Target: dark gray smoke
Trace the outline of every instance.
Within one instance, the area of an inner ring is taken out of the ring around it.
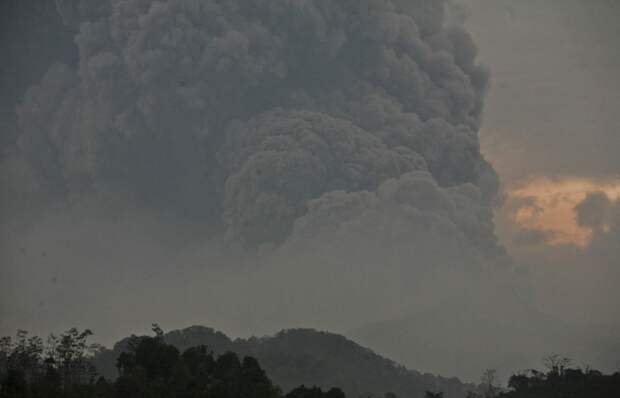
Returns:
[[[419,312],[439,310],[443,317],[426,318],[429,332],[414,340],[442,347],[447,338],[462,346],[447,353],[407,351],[406,337],[366,341],[375,348],[403,353],[398,359],[413,367],[476,378],[479,367],[496,365],[508,355],[489,353],[471,367],[467,356],[487,350],[490,335],[498,346],[506,334],[494,335],[495,320],[530,310],[519,301],[529,294],[495,235],[492,208],[499,184],[496,174],[480,153],[478,132],[488,77],[469,35],[448,15],[448,0],[165,0],[56,0],[58,10],[78,49],[78,62],[56,63],[28,89],[17,109],[18,127],[13,149],[4,157],[0,177],[3,216],[7,214],[0,241],[5,266],[0,271],[0,312],[14,324],[62,328],[79,322],[108,336],[120,336],[158,319],[175,327],[201,322],[242,334],[273,332],[279,328],[307,326],[342,332],[364,330],[365,324],[404,319],[403,336],[415,329]],[[472,314],[494,322],[472,324],[471,330],[461,331],[459,323]],[[511,341],[517,358],[531,341]],[[31,218],[36,228],[28,229],[21,218]]]
[[[441,189],[468,183],[480,192],[474,195],[479,206],[488,207],[497,189],[496,175],[480,154],[477,132],[487,81],[487,71],[476,62],[476,48],[463,28],[446,24],[445,0],[363,0],[253,0],[232,2],[187,0],[152,1],[138,0],[56,0],[65,24],[74,31],[80,59],[76,67],[59,64],[52,66],[40,83],[30,88],[19,108],[19,150],[45,188],[64,200],[76,201],[85,196],[118,197],[161,213],[200,224],[213,231],[224,228],[231,239],[249,245],[283,241],[291,233],[295,221],[308,213],[308,202],[335,191],[374,192],[383,181],[414,171],[428,172],[428,181]],[[493,239],[491,213],[487,210],[481,220],[492,246]]]

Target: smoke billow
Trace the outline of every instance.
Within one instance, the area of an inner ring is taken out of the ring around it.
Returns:
[[[404,318],[437,304],[472,301],[470,309],[450,308],[446,330],[456,334],[459,318],[478,310],[494,318],[502,308],[521,308],[517,297],[527,295],[495,233],[492,208],[499,184],[496,174],[480,153],[478,133],[488,77],[469,35],[447,16],[448,0],[165,0],[56,0],[58,10],[78,49],[78,62],[56,63],[26,93],[17,110],[19,129],[13,150],[3,159],[2,184],[10,189],[2,193],[3,214],[39,214],[33,210],[45,208],[34,232],[4,226],[5,270],[14,282],[2,294],[24,308],[36,307],[20,294],[46,285],[44,270],[55,268],[53,296],[35,295],[50,315],[71,300],[68,322],[97,314],[105,332],[120,335],[110,329],[120,318],[124,325],[147,324],[162,315],[172,322],[210,323],[237,331],[261,333],[282,327],[307,326],[346,332],[373,322]],[[488,342],[476,323],[468,335],[453,339],[467,345],[448,355],[398,358],[408,365],[476,377],[469,366],[452,365],[450,358],[460,356],[463,364],[471,351],[484,350]],[[480,366],[491,366],[498,355],[479,356]],[[442,344],[432,330],[420,339]],[[393,351],[396,338],[378,348]],[[526,341],[509,354],[521,356]],[[45,256],[31,253],[30,249],[45,247]],[[88,300],[94,293],[106,299]],[[76,303],[90,303],[82,311]]]
[[[487,80],[486,70],[476,63],[476,50],[468,34],[459,27],[445,24],[445,1],[292,1],[288,0],[228,2],[184,0],[156,1],[90,1],[60,0],[56,3],[66,25],[74,31],[79,53],[78,66],[56,65],[28,92],[19,108],[19,149],[40,178],[55,194],[75,200],[83,195],[118,196],[161,212],[200,222],[215,230],[225,229],[232,240],[248,245],[282,242],[291,232],[295,221],[308,213],[307,202],[340,190],[348,192],[376,191],[380,183],[413,171],[426,171],[440,188],[472,183],[484,193],[478,202],[488,204],[498,186],[492,170],[480,154],[477,132]]]

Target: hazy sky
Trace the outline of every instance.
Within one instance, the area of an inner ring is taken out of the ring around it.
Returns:
[[[467,25],[480,49],[480,58],[491,67],[492,86],[486,102],[484,122],[481,134],[484,149],[507,185],[533,175],[580,176],[591,178],[617,178],[620,171],[620,158],[616,155],[620,149],[620,121],[615,114],[620,104],[620,48],[619,44],[620,28],[617,22],[620,15],[620,4],[612,0],[582,1],[578,0],[556,1],[471,0],[462,2],[468,7]]]
[[[482,368],[528,366],[552,349],[608,369],[616,363],[620,347],[609,344],[620,329],[617,286],[620,281],[620,74],[620,3],[614,0],[458,0],[444,19],[437,2],[428,0],[377,2],[353,16],[345,6],[278,6],[249,17],[233,7],[176,0],[144,8],[141,2],[58,0],[61,17],[50,3],[4,2],[0,52],[9,60],[0,67],[2,170],[0,249],[0,335],[22,328],[42,334],[75,326],[90,327],[106,345],[159,321],[165,329],[204,324],[234,335],[269,334],[285,327],[312,327],[344,333],[412,368],[475,379]],[[499,182],[481,154],[492,163]],[[478,53],[461,26],[472,35]]]
[[[492,81],[485,108],[481,137],[483,151],[493,163],[510,195],[522,198],[536,196],[546,211],[529,217],[522,210],[521,221],[526,227],[557,232],[556,241],[567,245],[524,245],[515,226],[514,216],[524,207],[507,205],[498,210],[499,234],[514,256],[534,265],[533,272],[542,272],[539,289],[544,302],[553,302],[552,308],[576,319],[598,316],[599,308],[587,299],[599,295],[598,304],[615,302],[612,290],[599,287],[599,275],[586,292],[578,288],[597,266],[589,261],[576,265],[573,250],[574,245],[589,246],[590,230],[577,227],[574,207],[589,191],[606,191],[611,198],[618,198],[620,189],[620,120],[616,114],[620,106],[620,4],[612,0],[583,1],[579,0],[555,1],[466,0],[462,2],[467,8],[467,26],[478,44],[481,58],[491,69]],[[616,305],[606,307],[607,316],[617,322],[619,313]],[[617,272],[612,275],[612,285],[620,282]]]

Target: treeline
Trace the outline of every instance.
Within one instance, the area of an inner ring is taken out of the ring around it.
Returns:
[[[610,375],[604,375],[600,371],[587,368],[583,369],[570,366],[571,362],[568,358],[564,358],[557,355],[551,355],[544,359],[545,371],[541,371],[533,369],[510,376],[506,389],[495,383],[495,371],[489,370],[484,372],[478,393],[470,392],[466,398],[603,398],[620,397],[620,371]]]
[[[100,375],[92,364],[92,358],[104,348],[86,341],[92,334],[90,330],[81,331],[73,328],[58,336],[52,335],[45,341],[38,337],[29,337],[25,331],[19,331],[15,338],[6,337],[0,338],[0,398],[345,398],[344,392],[337,387],[324,391],[317,387],[300,386],[285,394],[269,379],[257,360],[250,356],[241,357],[229,351],[217,356],[204,345],[196,345],[181,351],[165,341],[163,331],[154,324],[154,336],[130,337],[126,350],[117,356],[116,363],[117,376],[112,381]],[[477,389],[468,393],[467,398],[601,398],[620,397],[620,373],[605,375],[597,370],[572,368],[569,360],[554,355],[545,359],[546,371],[532,370],[513,375],[505,388],[496,383],[495,371],[485,371],[481,383]],[[427,391],[424,398],[445,398],[442,391]],[[394,393],[386,393],[383,398],[398,398]]]
[[[600,371],[592,369],[582,369],[570,367],[570,362],[566,359],[560,359],[556,356],[547,358],[547,372],[541,372],[534,370],[512,376],[508,382],[509,391],[501,393],[500,397],[507,398],[601,398],[620,397],[620,371],[610,375],[604,375]]]
[[[346,398],[341,390],[333,388],[325,392],[318,388],[301,386],[284,395],[278,387],[273,384],[255,359],[248,356],[241,359],[233,352],[228,352],[216,357],[206,346],[191,347],[182,352],[173,346],[164,342],[162,329],[154,325],[155,337],[132,337],[127,351],[118,356],[117,362],[118,376],[113,382],[99,375],[89,361],[93,354],[100,350],[99,346],[87,344],[87,338],[92,334],[89,330],[81,331],[73,328],[59,336],[51,335],[45,344],[40,337],[29,337],[25,331],[19,331],[15,339],[7,337],[1,338],[0,357],[0,398],[282,398]]]
[[[205,345],[216,354],[221,354],[231,351],[241,356],[249,356],[257,359],[271,380],[284,391],[290,391],[302,384],[316,386],[326,389],[337,386],[349,397],[383,397],[386,392],[390,392],[399,397],[410,397],[423,398],[426,390],[441,391],[449,398],[463,398],[469,390],[475,389],[475,385],[462,384],[457,378],[446,378],[409,369],[381,356],[349,339],[341,335],[310,329],[287,329],[270,336],[231,339],[223,333],[204,326],[193,326],[183,329],[166,332],[164,336],[165,342],[174,346],[181,352],[191,347]],[[117,378],[116,360],[121,353],[128,349],[129,337],[117,342],[112,348],[98,352],[93,361],[98,371],[108,379]]]

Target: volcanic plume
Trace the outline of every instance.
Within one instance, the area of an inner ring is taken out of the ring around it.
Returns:
[[[218,230],[225,230],[228,237],[247,246],[281,242],[289,236],[296,221],[308,213],[308,202],[337,192],[374,192],[386,181],[415,171],[440,191],[466,185],[478,207],[488,207],[498,187],[494,172],[480,153],[477,133],[487,80],[486,69],[476,62],[476,49],[469,35],[458,25],[447,23],[445,2],[432,0],[348,0],[335,2],[324,0],[254,0],[233,2],[185,0],[152,1],[136,0],[57,0],[57,5],[66,25],[73,30],[80,57],[76,65],[56,64],[26,95],[19,109],[19,150],[49,191],[74,201],[85,195],[117,197]],[[471,215],[469,223],[481,222],[493,235],[489,210],[483,217]]]

